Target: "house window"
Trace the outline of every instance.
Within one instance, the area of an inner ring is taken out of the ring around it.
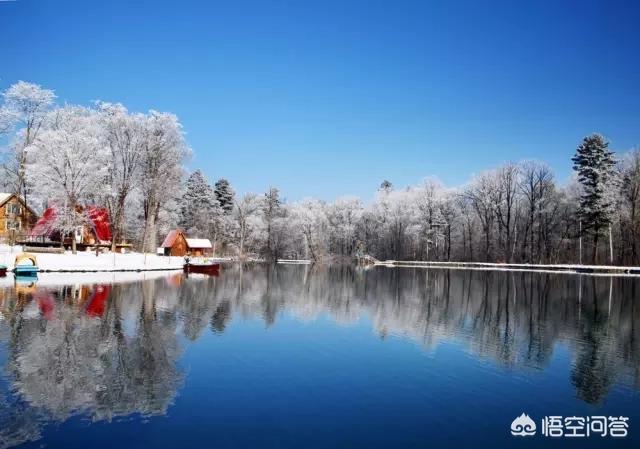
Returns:
[[[7,219],[6,222],[6,229],[9,230],[20,230],[21,228],[21,221],[19,220],[13,220]]]
[[[12,203],[7,205],[7,213],[10,214],[16,215],[20,215],[22,212],[21,206],[18,204],[14,204]]]

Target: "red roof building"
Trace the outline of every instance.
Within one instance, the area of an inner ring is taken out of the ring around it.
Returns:
[[[167,235],[163,242],[161,246],[164,250],[164,255],[171,256],[179,256],[181,257],[187,255],[188,251],[187,239],[184,234],[181,230],[171,230]]]
[[[109,214],[107,209],[94,206],[89,206],[85,209],[88,224],[79,228],[76,232],[76,239],[78,243],[90,245],[98,243],[101,244],[107,244],[111,242],[112,236],[110,227]],[[57,213],[56,207],[53,206],[46,209],[30,233],[32,237],[45,237],[53,241],[60,241],[61,235],[55,224]],[[83,210],[80,205],[80,210]]]

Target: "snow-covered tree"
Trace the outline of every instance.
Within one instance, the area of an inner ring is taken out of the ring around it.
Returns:
[[[143,203],[144,217],[144,229],[142,241],[143,250],[147,252],[155,252],[157,247],[157,223],[164,206],[172,199],[180,194],[183,171],[183,162],[190,152],[185,141],[181,125],[177,117],[173,114],[150,111],[145,120],[144,141],[142,145],[142,153],[139,180]]]
[[[610,227],[615,210],[615,189],[617,189],[617,181],[614,170],[615,164],[614,153],[608,149],[609,144],[603,136],[598,134],[593,134],[584,138],[582,142],[578,147],[575,155],[572,159],[581,189],[579,214],[583,224],[582,231],[591,233],[593,240],[592,262],[596,264],[598,251],[598,242],[603,230],[609,228],[611,238],[611,231]]]
[[[213,215],[216,211],[217,207],[217,202],[213,190],[200,170],[196,170],[187,179],[184,193],[181,200],[181,218],[180,225],[187,233],[202,236],[208,235],[212,225]]]
[[[262,199],[260,209],[265,231],[265,240],[263,248],[263,253],[266,259],[270,261],[278,260],[280,245],[275,244],[281,241],[276,234],[283,227],[279,225],[279,221],[283,216],[284,210],[278,189],[271,186]]]
[[[464,194],[475,213],[481,225],[484,236],[484,249],[483,247],[484,261],[492,261],[492,235],[495,218],[495,205],[494,200],[496,184],[495,183],[495,178],[491,172],[485,172],[473,179],[471,183],[465,191]]]
[[[628,261],[633,264],[639,264],[640,247],[640,149],[636,149],[627,153],[621,159],[619,168],[621,177],[621,182],[620,209],[619,213],[622,227],[621,231],[623,254]]]
[[[36,84],[20,81],[10,86],[2,95],[4,102],[0,109],[0,133],[7,133],[16,126],[20,129],[10,145],[8,159],[2,166],[5,178],[12,186],[12,191],[22,197],[27,205],[29,200],[28,195],[26,169],[27,157],[26,150],[37,138],[48,112],[51,108],[56,97],[52,90],[45,89]]]
[[[258,217],[257,214],[260,207],[260,200],[255,194],[249,193],[243,196],[240,200],[236,201],[233,211],[233,217],[235,225],[235,241],[238,251],[238,256],[242,258],[246,256],[247,244],[252,236],[253,232],[257,226]]]
[[[326,214],[329,231],[330,246],[332,253],[352,257],[356,249],[357,237],[356,233],[359,221],[361,220],[363,211],[363,205],[359,198],[348,196],[337,198],[337,200],[333,203],[326,206]]]
[[[401,260],[407,256],[415,257],[417,252],[415,242],[418,238],[418,219],[416,195],[416,191],[412,189],[400,190],[395,191],[382,189],[378,191],[372,207],[372,212],[380,226],[382,233],[382,239],[378,244],[379,248],[378,257],[390,258]]]
[[[298,203],[293,204],[291,208],[291,217],[296,229],[300,231],[303,236],[305,247],[306,257],[314,262],[319,262],[326,255],[327,241],[326,231],[327,223],[325,208],[325,204],[320,201],[312,199],[306,199]]]
[[[228,180],[224,178],[220,178],[215,184],[214,187],[215,196],[217,200],[220,207],[221,207],[225,214],[231,214],[234,208],[235,200],[235,193]]]
[[[143,114],[130,114],[123,105],[100,102],[97,106],[99,113],[98,117],[99,123],[104,133],[109,152],[104,187],[101,191],[101,202],[108,208],[111,219],[113,237],[112,242],[112,250],[115,250],[115,244],[124,237],[126,212],[125,208],[128,199],[135,187],[139,172],[145,135]]]
[[[494,204],[498,235],[498,244],[500,251],[500,259],[505,262],[510,263],[514,255],[515,251],[516,228],[520,212],[519,184],[520,182],[520,169],[518,165],[514,163],[507,163],[493,172],[495,179],[495,187],[493,190],[493,200]]]
[[[66,212],[60,218],[64,223],[63,232],[70,232],[85,223],[86,219],[79,206],[83,203],[98,196],[106,173],[106,164],[108,160],[108,150],[95,111],[79,106],[65,106],[51,112],[48,116],[45,125],[36,138],[26,150],[27,157],[25,166],[28,177],[34,188],[47,194],[49,199]],[[72,239],[74,253],[76,239]]]
[[[431,260],[439,257],[438,250],[444,248],[445,223],[441,211],[442,194],[443,186],[437,179],[426,179],[424,184],[415,190],[415,196],[417,208],[419,214],[418,225],[420,229],[420,246],[424,247],[424,256],[426,260]],[[420,253],[423,253],[422,248]]]

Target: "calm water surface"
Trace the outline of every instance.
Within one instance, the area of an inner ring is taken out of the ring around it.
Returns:
[[[375,268],[364,272],[348,267],[314,268],[303,266],[227,266],[218,277],[184,277],[180,274],[135,282],[64,285],[71,279],[58,275],[41,278],[35,286],[14,285],[11,277],[0,282],[0,447],[95,448],[272,448],[538,447],[640,447],[640,307],[636,301],[640,280],[555,274]],[[511,437],[510,428],[513,419],[525,411],[539,424],[543,416],[629,416],[629,435],[626,439],[586,438]]]

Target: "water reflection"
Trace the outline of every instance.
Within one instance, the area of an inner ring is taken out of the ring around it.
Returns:
[[[638,280],[631,278],[612,278],[526,273],[400,269],[358,270],[348,267],[263,266],[229,266],[220,278],[194,277],[185,280],[181,274],[155,280],[122,284],[41,288],[33,285],[21,285],[0,290],[0,341],[4,376],[0,383],[0,448],[39,439],[43,423],[64,421],[75,414],[106,421],[134,414],[149,416],[166,414],[186,379],[178,361],[183,347],[208,332],[223,336],[232,321],[259,317],[267,327],[276,325],[283,312],[308,321],[322,314],[329,314],[337,323],[349,323],[365,316],[370,319],[378,336],[401,335],[421,344],[427,351],[446,339],[463,343],[472,355],[516,369],[527,368],[545,369],[558,342],[567,346],[572,354],[571,382],[577,396],[587,403],[600,404],[615,383],[638,385],[640,374],[637,321],[640,313],[634,301]]]

